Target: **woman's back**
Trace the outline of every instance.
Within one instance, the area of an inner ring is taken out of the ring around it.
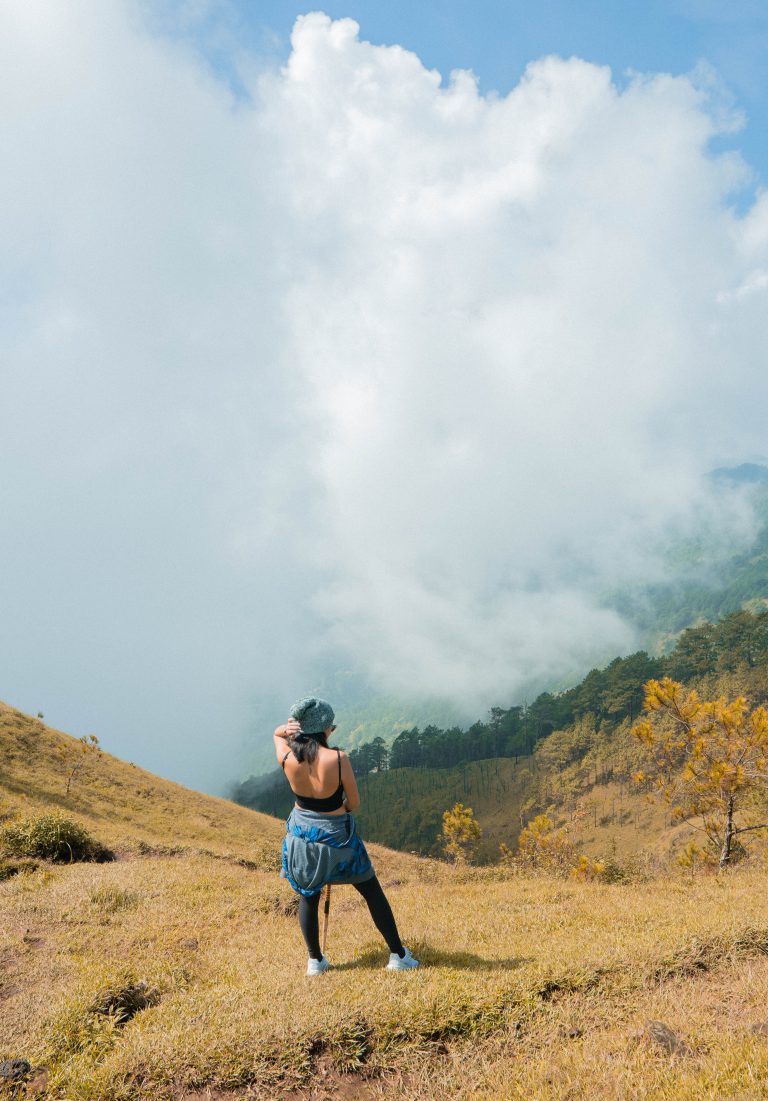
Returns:
[[[328,813],[345,813],[342,803],[343,792],[342,773],[342,758],[339,750],[327,748],[319,745],[313,761],[298,761],[292,751],[288,750],[282,763],[290,785],[300,804],[312,809],[327,810]],[[326,803],[329,805],[312,807],[313,803]]]

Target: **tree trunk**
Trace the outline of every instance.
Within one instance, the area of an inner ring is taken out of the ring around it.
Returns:
[[[728,864],[730,857],[732,844],[734,833],[733,816],[734,810],[734,797],[732,794],[728,799],[726,807],[725,830],[722,849],[719,862],[719,866],[720,870],[724,869]]]

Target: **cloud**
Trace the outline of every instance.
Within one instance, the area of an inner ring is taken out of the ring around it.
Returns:
[[[748,540],[751,520],[746,504],[713,500],[704,471],[763,448],[765,313],[756,279],[768,263],[765,198],[738,218],[732,196],[750,177],[738,158],[708,152],[716,129],[733,125],[699,81],[665,75],[637,76],[620,92],[603,66],[552,57],[534,61],[508,97],[481,96],[470,73],[455,72],[446,84],[407,50],[364,43],[354,22],[316,13],[298,18],[284,69],[242,67],[240,96],[184,41],[150,31],[139,7],[113,0],[77,0],[54,9],[40,0],[11,0],[0,15],[3,148],[9,165],[0,182],[3,434],[0,440],[2,695],[82,732],[94,728],[115,752],[209,789],[231,773],[253,698],[291,698],[330,668],[355,666],[386,691],[453,698],[470,713],[635,643],[631,627],[603,605],[607,588],[661,577],[667,540],[703,533],[716,542]]]

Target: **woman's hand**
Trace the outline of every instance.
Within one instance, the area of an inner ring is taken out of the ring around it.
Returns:
[[[290,718],[286,724],[277,727],[274,733],[275,737],[286,739],[296,737],[301,731],[301,726],[297,719]]]

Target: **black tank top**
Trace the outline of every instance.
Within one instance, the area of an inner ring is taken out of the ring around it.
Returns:
[[[322,798],[316,798],[299,795],[291,788],[299,808],[321,812],[329,812],[342,808],[344,793],[341,776],[341,767],[340,750],[336,747],[339,775],[339,786],[332,795]],[[281,763],[283,770],[287,758],[291,752],[290,748],[286,753]]]

